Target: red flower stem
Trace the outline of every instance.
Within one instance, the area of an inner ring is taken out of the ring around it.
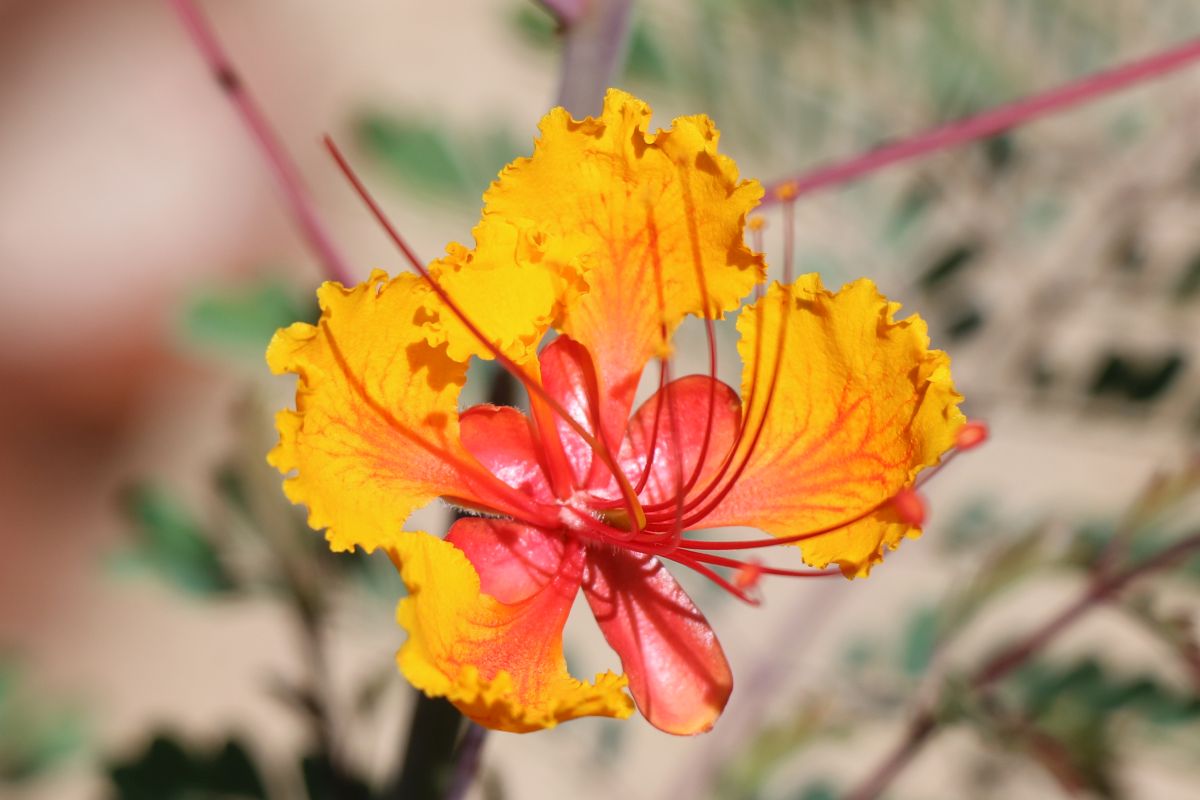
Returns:
[[[349,287],[355,284],[352,273],[318,214],[300,173],[236,71],[205,18],[192,0],[169,0],[191,41],[204,59],[217,84],[230,101],[264,156],[295,222],[310,248],[321,264],[327,277]]]
[[[1096,99],[1144,81],[1160,77],[1190,65],[1200,59],[1200,38],[1155,55],[1079,79],[1043,93],[1031,96],[931,130],[838,163],[831,164],[770,185],[763,205],[783,201],[780,190],[791,197],[851,181],[893,164],[987,137],[1047,115]]]
[[[1200,532],[1183,539],[1136,565],[1116,574],[1092,582],[1074,602],[1020,641],[991,658],[970,677],[967,685],[972,690],[981,691],[1014,671],[1043,649],[1061,633],[1099,604],[1117,595],[1135,581],[1155,572],[1176,565],[1200,549]],[[937,731],[941,723],[930,708],[926,708],[914,718],[902,740],[876,769],[857,787],[845,796],[845,800],[873,800],[881,795],[894,779],[921,750]]]

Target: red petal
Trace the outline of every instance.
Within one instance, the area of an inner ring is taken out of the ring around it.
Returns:
[[[517,604],[532,597],[557,578],[564,578],[568,609],[578,587],[578,577],[570,577],[579,570],[578,544],[568,543],[560,535],[511,521],[469,518],[457,521],[446,536],[447,540],[464,552],[479,574],[482,592],[507,605]]]
[[[692,375],[673,381],[645,402],[631,420],[621,455],[621,465],[634,482],[642,475],[650,448],[652,436],[654,441],[652,470],[642,494],[643,502],[658,503],[674,499],[681,481],[690,480],[703,449],[711,402],[712,426],[702,471],[688,495],[693,495],[702,490],[714,476],[735,442],[740,424],[740,401],[735,391],[727,385],[703,375]],[[656,413],[658,417],[657,432],[655,428]]]
[[[541,502],[552,503],[554,498],[538,458],[527,418],[518,409],[489,405],[473,406],[460,415],[460,438],[465,448],[498,479]]]
[[[593,423],[598,392],[595,370],[591,357],[583,346],[566,336],[560,335],[539,353],[539,359],[543,385],[547,392],[561,405],[564,410],[590,434],[595,436],[596,427]],[[589,481],[588,477],[594,460],[592,447],[559,415],[548,412],[560,437],[566,457],[574,473],[576,487],[590,487],[594,482],[607,483],[608,472],[597,469],[600,474],[595,481]],[[614,435],[619,437],[622,431],[616,431]],[[609,441],[619,441],[618,437]]]
[[[618,652],[638,709],[652,725],[666,732],[684,735],[708,731],[723,709],[732,689],[732,675],[714,631],[680,586],[658,559],[626,552],[593,549],[588,552],[583,584],[587,600],[610,646]]]

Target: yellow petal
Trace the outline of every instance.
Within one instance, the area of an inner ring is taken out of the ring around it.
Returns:
[[[421,533],[404,533],[388,548],[410,593],[398,606],[397,619],[410,635],[397,657],[400,669],[413,685],[432,696],[445,696],[468,717],[483,726],[514,732],[529,732],[582,716],[629,717],[634,705],[624,690],[628,680],[611,672],[598,675],[594,684],[578,681],[567,672],[560,634],[579,584],[583,553],[578,550],[565,559],[559,571],[537,592],[515,602],[503,603],[481,591],[480,577],[464,553],[449,542]]]
[[[670,130],[648,133],[650,108],[625,92],[609,90],[601,117],[575,121],[564,109],[556,109],[543,118],[533,156],[510,164],[485,194],[485,215],[498,215],[514,223],[528,222],[557,244],[560,270],[568,284],[587,287],[560,304],[557,327],[588,348],[596,362],[608,426],[625,423],[641,369],[652,355],[666,352],[670,333],[687,313],[716,317],[736,307],[763,273],[761,256],[750,251],[741,239],[745,216],[763,194],[758,182],[739,180],[734,162],[717,152],[718,131],[704,116],[676,118]]]
[[[507,356],[519,363],[526,363],[534,357],[537,345],[550,325],[558,297],[566,291],[564,279],[546,265],[545,239],[527,226],[519,227],[499,218],[485,218],[473,231],[477,246],[472,251],[455,243],[447,247],[447,256],[429,266],[431,275],[478,330]],[[448,355],[454,360],[465,361],[472,355],[491,360],[493,355],[455,314],[431,293],[426,324],[427,339],[432,345],[448,344]]]
[[[929,348],[925,322],[915,315],[896,322],[894,315],[900,306],[885,299],[868,279],[859,280],[834,293],[823,288],[817,275],[806,275],[789,287],[774,285],[763,299],[743,311],[738,321],[743,365],[743,399],[754,393],[748,440],[758,420],[764,420],[762,433],[745,470],[728,496],[704,521],[704,525],[749,525],[779,536],[797,535],[847,521],[889,499],[953,446],[955,434],[966,420],[956,406],[962,399],[951,382],[948,355]],[[859,522],[800,544],[805,562],[820,568],[836,562],[848,577],[862,576],[905,536],[919,536],[920,529],[907,525],[886,505]],[[763,414],[775,364],[780,368],[765,420]]]
[[[297,373],[296,411],[284,410],[276,417],[281,439],[267,459],[284,474],[295,473],[283,483],[288,498],[309,507],[309,524],[315,529],[328,528],[327,537],[333,550],[351,550],[357,545],[372,550],[398,532],[411,512],[442,494],[464,495],[464,479],[455,464],[469,461],[459,442],[456,405],[466,366],[448,357],[444,348],[430,347],[418,322],[428,289],[418,277],[404,274],[390,281],[378,270],[365,283],[350,289],[326,282],[317,293],[322,312],[317,326],[298,323],[277,332],[266,355],[274,373]]]

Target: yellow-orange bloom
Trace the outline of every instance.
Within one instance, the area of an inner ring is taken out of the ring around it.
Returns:
[[[670,335],[687,315],[718,321],[764,280],[765,266],[743,241],[746,216],[763,195],[717,148],[718,132],[704,116],[679,118],[669,130],[650,132],[647,105],[613,89],[599,117],[577,121],[560,108],[546,115],[532,157],[511,163],[487,192],[473,248],[455,245],[421,277],[374,274],[359,287],[322,286],[320,322],[280,330],[267,353],[272,370],[299,375],[296,409],[279,414],[280,443],[271,455],[292,501],[305,503],[335,549],[386,549],[409,589],[397,617],[410,636],[398,655],[400,669],[419,689],[448,698],[473,720],[502,730],[530,731],[583,715],[628,716],[635,705],[654,726],[679,735],[708,730],[721,712],[734,685],[725,657],[709,624],[666,569],[666,561],[697,571],[742,598],[763,576],[827,574],[731,557],[744,550],[795,542],[807,564],[862,576],[904,537],[919,535],[920,503],[911,493],[919,472],[943,459],[964,424],[945,353],[930,350],[923,321],[895,318],[898,309],[865,280],[828,292],[814,275],[771,286],[737,316],[744,373],[740,393],[709,374],[670,379]],[[588,684],[569,675],[562,653],[562,625],[581,588],[625,674],[604,673]],[[495,358],[529,389],[530,412],[485,405],[459,410],[458,396],[471,358]],[[438,497],[488,516],[455,522],[445,539],[402,529],[411,511]],[[718,526],[755,526],[772,537],[726,540],[690,538],[687,531]],[[634,412],[635,392],[648,364],[659,358],[661,388]]]

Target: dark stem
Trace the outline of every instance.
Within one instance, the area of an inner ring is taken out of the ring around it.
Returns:
[[[457,751],[452,779],[448,790],[445,795],[445,800],[462,800],[470,789],[478,773],[483,749],[489,729],[470,722]]]
[[[1200,549],[1200,534],[1181,540],[1138,565],[1110,577],[1092,583],[1082,596],[1039,629],[1017,644],[1000,653],[977,671],[971,682],[972,687],[981,688],[1009,674],[1039,651],[1063,630],[1096,605],[1115,596],[1136,580],[1148,574],[1173,565],[1187,556],[1191,551]]]
[[[432,698],[415,690],[417,697],[408,728],[408,735],[400,773],[391,792],[386,795],[394,800],[432,800],[443,797],[451,782],[455,750],[464,719],[455,707],[443,698]]]
[[[1024,664],[1088,611],[1123,591],[1129,584],[1147,575],[1176,564],[1194,551],[1200,550],[1200,534],[1195,534],[1178,542],[1139,564],[1122,572],[1094,581],[1077,600],[1022,640],[997,654],[974,673],[968,684],[972,690],[981,691]],[[845,800],[875,800],[913,759],[938,730],[940,723],[930,711],[922,711],[910,725],[905,735],[892,751],[869,775],[861,784],[845,795]]]
[[[899,744],[885,760],[881,762],[869,777],[855,789],[846,795],[845,800],[872,800],[880,795],[883,791],[923,747],[936,731],[939,723],[931,712],[922,712],[911,723],[906,734]]]
[[[402,764],[393,788],[385,796],[394,800],[422,800],[446,797],[460,798],[470,785],[477,770],[485,731],[477,725],[468,722],[453,705],[443,698],[432,698],[415,689],[416,701],[409,724]],[[513,405],[516,400],[516,382],[506,370],[495,368],[491,374],[486,401],[496,405]],[[459,744],[464,724],[468,726]]]
[[[328,770],[328,796],[333,800],[352,797],[349,778],[346,773],[339,749],[333,710],[332,683],[324,639],[323,616],[320,605],[301,585],[293,571],[285,568],[284,572],[292,597],[292,605],[300,627],[307,664],[310,670],[309,703],[317,752]]]

